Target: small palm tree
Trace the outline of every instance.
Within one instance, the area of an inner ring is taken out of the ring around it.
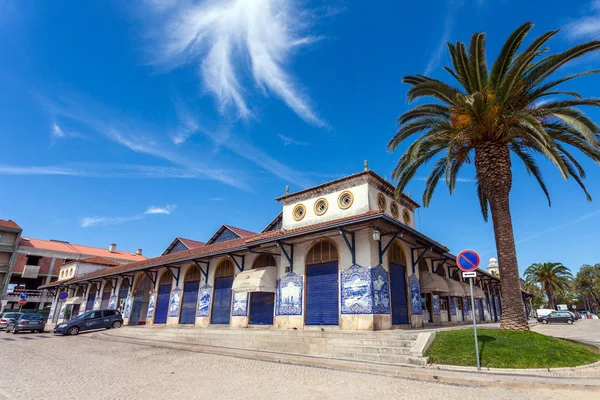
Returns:
[[[569,269],[559,262],[552,263],[535,263],[526,269],[524,273],[526,281],[528,285],[540,285],[542,290],[545,292],[551,308],[555,308],[555,294],[568,289],[573,277]]]
[[[472,36],[468,51],[464,43],[448,44],[453,68],[444,67],[460,85],[455,87],[439,80],[420,75],[406,76],[403,81],[412,86],[407,93],[409,101],[424,97],[434,98],[434,103],[417,106],[401,115],[398,120],[400,128],[387,145],[391,152],[413,135],[420,134],[400,158],[393,172],[393,178],[397,180],[397,193],[402,191],[420,167],[432,160],[437,160],[427,180],[423,198],[423,204],[427,207],[438,182],[443,176],[452,194],[455,189],[458,173],[463,165],[475,163],[477,193],[484,219],[491,213],[498,255],[503,297],[502,329],[528,330],[521,300],[519,274],[510,209],[509,196],[513,181],[511,154],[515,160],[521,160],[527,170],[537,181],[550,202],[549,194],[536,161],[536,156],[541,156],[551,161],[565,179],[572,177],[583,189],[587,199],[591,199],[582,181],[586,173],[571,152],[576,149],[595,161],[600,163],[599,127],[579,110],[578,106],[600,106],[600,100],[581,98],[580,94],[556,88],[562,83],[600,71],[591,71],[560,77],[555,76],[558,69],[575,59],[600,48],[600,40],[581,44],[557,54],[548,54],[544,44],[559,31],[546,32],[517,54],[525,37],[534,24],[526,23],[511,34],[489,71],[485,51],[485,34],[477,33]]]

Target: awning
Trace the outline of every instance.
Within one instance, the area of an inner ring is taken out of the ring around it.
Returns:
[[[442,277],[446,283],[448,287],[448,292],[450,296],[461,297],[465,296],[466,294],[460,282],[450,279],[446,277]]]
[[[485,299],[485,294],[482,289],[475,285],[473,285],[473,294],[475,299]],[[460,282],[463,287],[465,292],[465,296],[470,297],[470,287],[468,283],[464,283]]]
[[[243,271],[235,277],[232,287],[232,291],[243,292],[276,292],[276,267],[264,267],[266,268],[261,268]]]
[[[429,272],[420,271],[420,281],[421,293],[448,293],[448,286],[442,277],[436,274],[433,274]]]
[[[82,301],[81,297],[71,297],[67,299],[66,302],[67,305],[72,304],[81,304]]]

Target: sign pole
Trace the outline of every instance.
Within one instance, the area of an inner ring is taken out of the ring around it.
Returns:
[[[478,347],[478,343],[476,323],[475,306],[475,304],[473,292],[473,278],[469,278],[470,287],[471,301],[472,316],[474,336],[475,346],[476,359],[477,365],[477,370],[479,371],[481,370],[480,363]]]

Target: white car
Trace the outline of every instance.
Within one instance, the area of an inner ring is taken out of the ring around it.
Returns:
[[[549,309],[538,309],[536,310],[538,318],[539,317],[543,317],[548,315],[551,313],[556,311],[557,310]]]

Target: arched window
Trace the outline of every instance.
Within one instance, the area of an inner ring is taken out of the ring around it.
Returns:
[[[441,276],[446,277],[446,273],[445,266],[441,265],[443,266],[439,266],[437,270],[437,274]]]
[[[96,288],[92,285],[91,284],[88,292],[88,294],[96,294],[97,292]]]
[[[83,289],[80,287],[79,287],[76,292],[76,295],[74,296],[78,297],[82,297],[83,295]]]
[[[159,286],[162,285],[168,285],[172,284],[172,277],[168,271],[164,271],[159,281]]]
[[[407,265],[405,252],[404,251],[402,247],[398,242],[394,242],[390,248],[389,250],[388,257],[388,262],[393,263],[400,265],[405,266]]]
[[[329,240],[325,239],[321,239],[312,246],[308,252],[306,257],[305,264],[317,264],[332,261],[338,260],[338,252],[336,246]]]
[[[220,261],[217,267],[215,274],[215,278],[232,277],[234,274],[234,267],[233,262],[229,259],[222,259],[224,260]]]
[[[142,272],[134,285],[134,290],[132,290],[132,293],[136,293],[138,290],[142,291],[148,289],[146,290],[151,290],[152,288],[152,284],[150,279]]]
[[[427,262],[423,259],[422,258],[419,262],[419,271],[429,272],[429,268]]]
[[[195,265],[191,265],[187,270],[184,278],[184,282],[199,282],[201,279],[201,274],[199,268]]]
[[[266,254],[260,254],[255,260],[253,264],[252,269],[265,267],[276,266],[275,256]]]

